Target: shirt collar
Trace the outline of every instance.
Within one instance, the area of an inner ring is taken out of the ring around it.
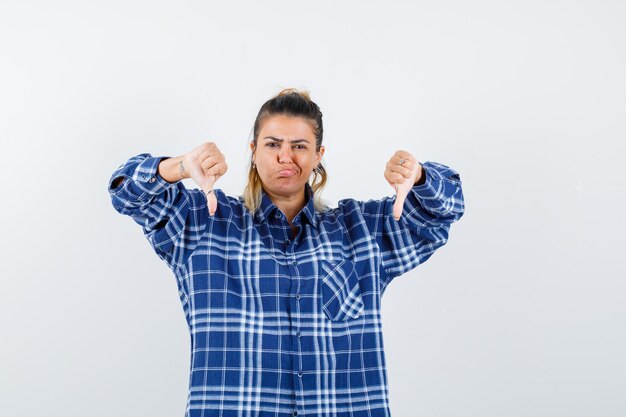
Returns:
[[[310,184],[306,183],[305,186],[305,198],[306,202],[304,208],[296,215],[302,218],[306,218],[313,227],[317,227],[317,222],[315,214],[314,198],[314,194]],[[261,197],[261,203],[255,214],[255,216],[259,222],[263,222],[268,218],[276,213],[279,209],[272,202],[268,194],[261,188],[262,199]]]

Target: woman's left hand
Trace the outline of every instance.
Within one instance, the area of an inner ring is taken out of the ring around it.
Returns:
[[[396,200],[393,209],[394,219],[399,220],[402,213],[404,202],[410,190],[421,178],[423,174],[423,169],[421,165],[413,155],[406,151],[398,150],[389,160],[386,165],[384,175],[389,184],[393,187],[396,192]]]

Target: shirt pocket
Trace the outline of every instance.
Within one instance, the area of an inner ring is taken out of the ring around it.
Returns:
[[[337,263],[332,263],[325,260],[322,264],[322,272],[324,276],[321,285],[321,292],[322,308],[326,316],[332,321],[344,321],[358,318],[362,316],[364,312],[364,304],[361,293],[359,282],[359,278],[355,270],[353,262],[347,259]]]

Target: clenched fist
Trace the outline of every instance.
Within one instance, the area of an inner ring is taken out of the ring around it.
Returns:
[[[399,149],[389,160],[386,165],[384,175],[389,184],[393,187],[396,192],[396,200],[393,209],[393,216],[398,221],[402,213],[404,202],[411,188],[421,179],[424,174],[421,164],[409,153]]]
[[[224,156],[213,142],[207,142],[198,146],[183,156],[184,169],[188,171],[188,176],[191,177],[207,196],[207,200],[210,216],[215,213],[217,206],[217,199],[212,191],[215,183],[228,169]]]

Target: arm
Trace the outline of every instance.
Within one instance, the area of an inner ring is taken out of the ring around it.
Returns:
[[[142,227],[144,234],[157,254],[162,259],[173,269],[186,260],[199,241],[209,219],[205,196],[198,190],[187,190],[181,181],[177,181],[181,179],[180,168],[176,173],[176,166],[183,157],[170,157],[164,156],[154,157],[146,152],[132,157],[119,166],[110,177],[108,190],[114,209],[120,213],[129,216]]]
[[[159,163],[157,168],[157,172],[163,179],[169,183],[173,183],[184,178],[189,178],[188,171],[184,170],[177,171],[180,166],[180,162],[183,160],[184,156],[180,156],[178,157],[163,157]],[[111,184],[110,188],[114,189],[123,183],[125,178],[123,175],[119,177],[115,178]]]
[[[358,210],[354,210],[350,215],[362,218],[353,220],[353,223],[360,222],[364,223],[366,230],[374,239],[380,251],[381,257],[381,294],[392,279],[413,269],[430,258],[433,253],[447,242],[451,224],[461,218],[464,212],[464,203],[461,180],[459,174],[448,166],[435,162],[424,162],[421,166],[423,173],[413,184],[417,184],[410,188],[403,205],[401,218],[397,222],[393,216],[393,207],[396,200],[395,196],[382,199],[359,202]]]

